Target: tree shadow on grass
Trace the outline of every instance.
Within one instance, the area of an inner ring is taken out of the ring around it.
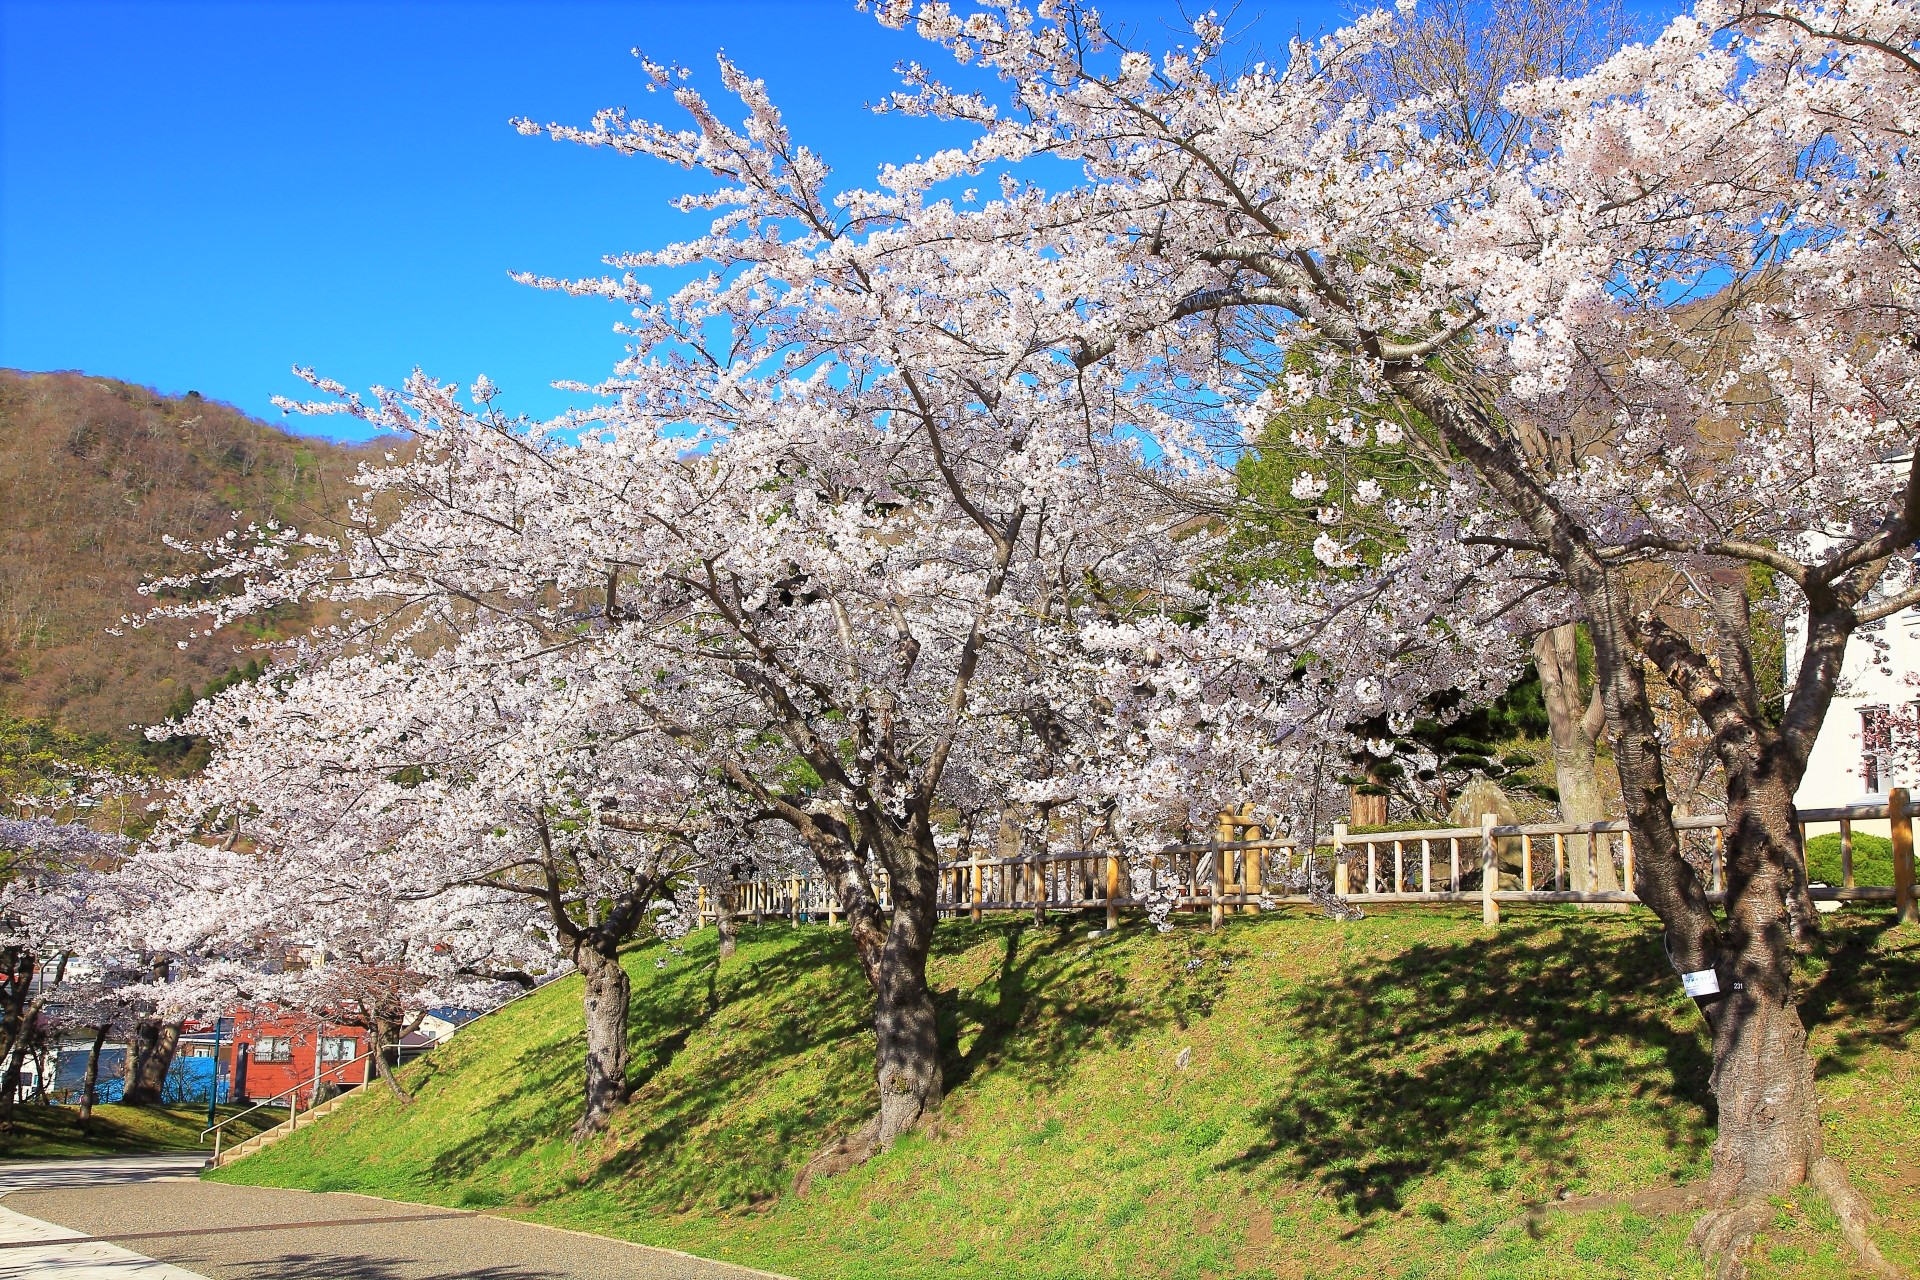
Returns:
[[[787,1189],[796,1168],[829,1131],[849,1127],[872,1107],[871,1047],[859,1050],[870,1016],[867,992],[847,931],[768,925],[742,928],[740,960],[712,970],[706,994],[696,1001],[685,983],[676,997],[635,994],[634,1030],[648,1045],[630,1104],[615,1116],[610,1149],[579,1185],[619,1185],[655,1213],[762,1203]],[[752,942],[782,930],[777,950],[753,946]]]
[[[1816,1078],[1827,1078],[1852,1071],[1869,1051],[1878,1048],[1905,1048],[1920,1017],[1920,944],[1896,932],[1892,912],[1849,912],[1827,918],[1815,954],[1817,972],[1803,991],[1799,1008],[1809,1032],[1831,1026],[1833,1036],[1816,1050]]]
[[[960,922],[945,923],[936,935],[934,957],[951,961],[980,946],[999,953],[990,974],[980,982],[935,991],[944,1084],[949,1095],[962,1089],[982,1071],[1010,1074],[1040,1089],[1057,1087],[1076,1063],[1098,1043],[1120,1048],[1146,1032],[1181,1018],[1181,991],[1139,991],[1117,965],[1079,962],[1091,957],[1088,941],[1076,934],[1088,921],[1073,914],[1055,914],[1043,924],[1005,916],[976,925]],[[1188,970],[1170,966],[1184,989]],[[964,1051],[960,1047],[969,1028],[974,1032]],[[1091,945],[1112,946],[1111,939]]]
[[[567,1136],[579,1114],[585,1067],[583,1035],[578,1022],[584,1019],[576,977],[568,980],[574,986],[554,991],[554,997],[569,1001],[568,1020],[551,1036],[539,1036],[519,1045],[504,1073],[512,1089],[485,1113],[485,1122],[473,1136],[440,1150],[431,1161],[431,1184],[461,1183],[522,1152]],[[629,1026],[630,1077],[636,1094],[669,1068],[690,1038],[712,1014],[721,998],[715,960],[696,954],[675,958],[657,945],[628,951],[624,960],[634,979]],[[671,971],[663,977],[651,972],[656,955],[669,957]],[[497,1195],[470,1203],[501,1203],[506,1197]]]
[[[1259,1117],[1269,1136],[1222,1168],[1269,1171],[1322,1189],[1357,1216],[1399,1209],[1411,1185],[1448,1167],[1486,1167],[1497,1185],[1503,1161],[1519,1157],[1559,1178],[1576,1179],[1586,1168],[1575,1125],[1582,1116],[1628,1105],[1689,1161],[1711,1141],[1710,1055],[1696,1018],[1666,997],[1677,988],[1655,932],[1623,923],[1523,919],[1483,938],[1442,945],[1421,944],[1367,960],[1282,997],[1281,1016],[1300,1036],[1299,1066]]]

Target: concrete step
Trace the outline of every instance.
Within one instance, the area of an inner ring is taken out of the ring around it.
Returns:
[[[232,1146],[223,1148],[218,1157],[209,1162],[208,1168],[218,1168],[270,1145],[295,1132],[297,1128],[323,1119],[363,1091],[361,1086],[333,1098],[313,1109],[300,1113],[296,1120],[292,1119],[254,1135]]]

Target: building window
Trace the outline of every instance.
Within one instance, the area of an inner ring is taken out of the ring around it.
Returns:
[[[1867,794],[1879,794],[1888,775],[1892,742],[1892,721],[1889,707],[1882,705],[1861,706],[1862,774]]]
[[[286,1063],[291,1061],[291,1039],[287,1037],[265,1037],[257,1040],[253,1056],[254,1061],[262,1063]]]
[[[358,1055],[358,1040],[352,1037],[329,1037],[320,1038],[320,1053],[322,1062],[349,1062]]]

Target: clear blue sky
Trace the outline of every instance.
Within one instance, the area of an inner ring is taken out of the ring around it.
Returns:
[[[666,203],[693,176],[657,163],[516,135],[512,115],[585,124],[596,109],[625,103],[638,115],[675,110],[662,95],[649,95],[630,48],[693,66],[709,88],[715,48],[767,81],[791,124],[851,182],[868,181],[880,161],[913,156],[938,145],[925,122],[871,117],[862,106],[894,88],[893,64],[935,51],[911,35],[886,31],[847,0],[631,0],[624,3],[193,3],[0,0],[0,366],[81,370],[181,393],[190,389],[279,421],[268,397],[304,390],[288,368],[303,363],[357,388],[398,382],[414,367],[467,384],[482,371],[502,387],[510,407],[545,415],[568,403],[551,379],[597,380],[621,354],[614,305],[536,292],[510,282],[509,269],[561,276],[595,274],[601,254],[656,246],[691,229]],[[1271,0],[1240,15],[1270,49],[1294,32],[1336,26],[1347,5]],[[1163,45],[1179,17],[1174,1],[1118,0],[1101,8]],[[297,429],[338,429],[338,418],[288,422]]]

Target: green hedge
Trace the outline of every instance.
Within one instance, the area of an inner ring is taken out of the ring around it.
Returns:
[[[1893,865],[1890,841],[1884,837],[1857,832],[1852,836],[1854,883],[1861,886],[1891,886],[1893,882]],[[1809,882],[1839,886],[1842,882],[1840,836],[1835,832],[1808,839],[1806,846]]]

